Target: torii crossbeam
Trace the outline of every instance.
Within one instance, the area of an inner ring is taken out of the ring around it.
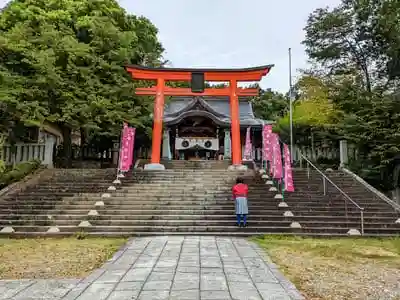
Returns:
[[[242,161],[240,134],[239,109],[238,96],[254,96],[258,95],[258,89],[244,89],[237,86],[238,82],[251,82],[260,81],[262,77],[268,74],[273,65],[266,65],[252,68],[232,69],[162,68],[156,68],[133,65],[124,66],[131,75],[133,79],[140,80],[147,80],[156,81],[156,86],[148,88],[136,88],[136,95],[154,95],[155,97],[151,163],[144,167],[148,169],[164,169],[164,166],[160,164],[162,133],[162,127],[164,108],[164,96],[230,96],[231,123],[232,164],[236,167],[241,165]],[[192,81],[191,89],[187,88],[172,88],[165,85],[167,81]],[[229,87],[220,89],[216,88],[205,88],[205,81],[222,82],[229,82]]]

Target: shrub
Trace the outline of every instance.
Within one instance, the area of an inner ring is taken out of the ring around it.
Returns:
[[[11,170],[0,173],[0,189],[5,187],[12,183],[19,181],[39,168],[41,162],[37,160],[33,160],[31,161],[23,162],[16,165]]]
[[[2,160],[0,160],[0,178],[1,176],[5,171],[6,167],[5,166],[5,162]]]
[[[1,175],[1,174],[5,172],[6,168],[5,163],[4,161],[0,159],[0,177]],[[4,139],[3,135],[1,133],[0,135],[0,152],[3,151]]]

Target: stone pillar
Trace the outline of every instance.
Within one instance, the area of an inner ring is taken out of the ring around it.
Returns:
[[[225,129],[224,132],[224,158],[227,159],[231,159],[231,142],[230,129]]]
[[[346,140],[340,140],[339,144],[340,146],[340,167],[345,167],[348,163],[348,145]]]
[[[395,188],[392,192],[392,197],[393,201],[397,203],[398,204],[400,204],[400,187],[395,187]]]
[[[45,145],[44,159],[42,163],[48,167],[49,168],[53,168],[53,152],[55,141],[52,139],[47,139]]]
[[[120,145],[119,141],[115,141],[113,142],[112,157],[112,162],[115,167],[117,167],[119,162],[119,155]]]
[[[164,131],[163,137],[162,152],[162,158],[164,159],[171,160],[172,158],[170,143],[170,128],[166,128]]]

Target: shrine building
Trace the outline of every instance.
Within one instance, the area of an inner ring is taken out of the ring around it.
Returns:
[[[232,158],[231,147],[231,119],[229,97],[196,96],[194,97],[177,96],[170,99],[168,104],[165,106],[163,119],[164,127],[162,146],[162,159],[190,160],[212,160],[221,158],[230,160]],[[250,128],[252,144],[252,158],[257,161],[261,159],[262,137],[262,125],[271,123],[271,121],[258,119],[254,114],[250,97],[239,97],[239,112],[241,151],[243,156],[247,128]]]

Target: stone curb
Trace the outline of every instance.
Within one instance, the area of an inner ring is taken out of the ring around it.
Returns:
[[[106,272],[108,266],[112,264],[120,258],[129,247],[132,242],[135,238],[130,238],[113,256],[100,267],[94,270],[86,277],[81,279],[78,284],[67,293],[61,300],[74,300],[78,298],[85,290],[101,276]]]
[[[278,265],[275,264],[271,259],[267,252],[260,247],[259,245],[252,241],[248,242],[253,246],[254,250],[263,258],[267,266],[270,270],[271,272],[279,282],[285,290],[292,298],[294,300],[304,300],[306,299],[292,282],[288,280],[280,270]]]

